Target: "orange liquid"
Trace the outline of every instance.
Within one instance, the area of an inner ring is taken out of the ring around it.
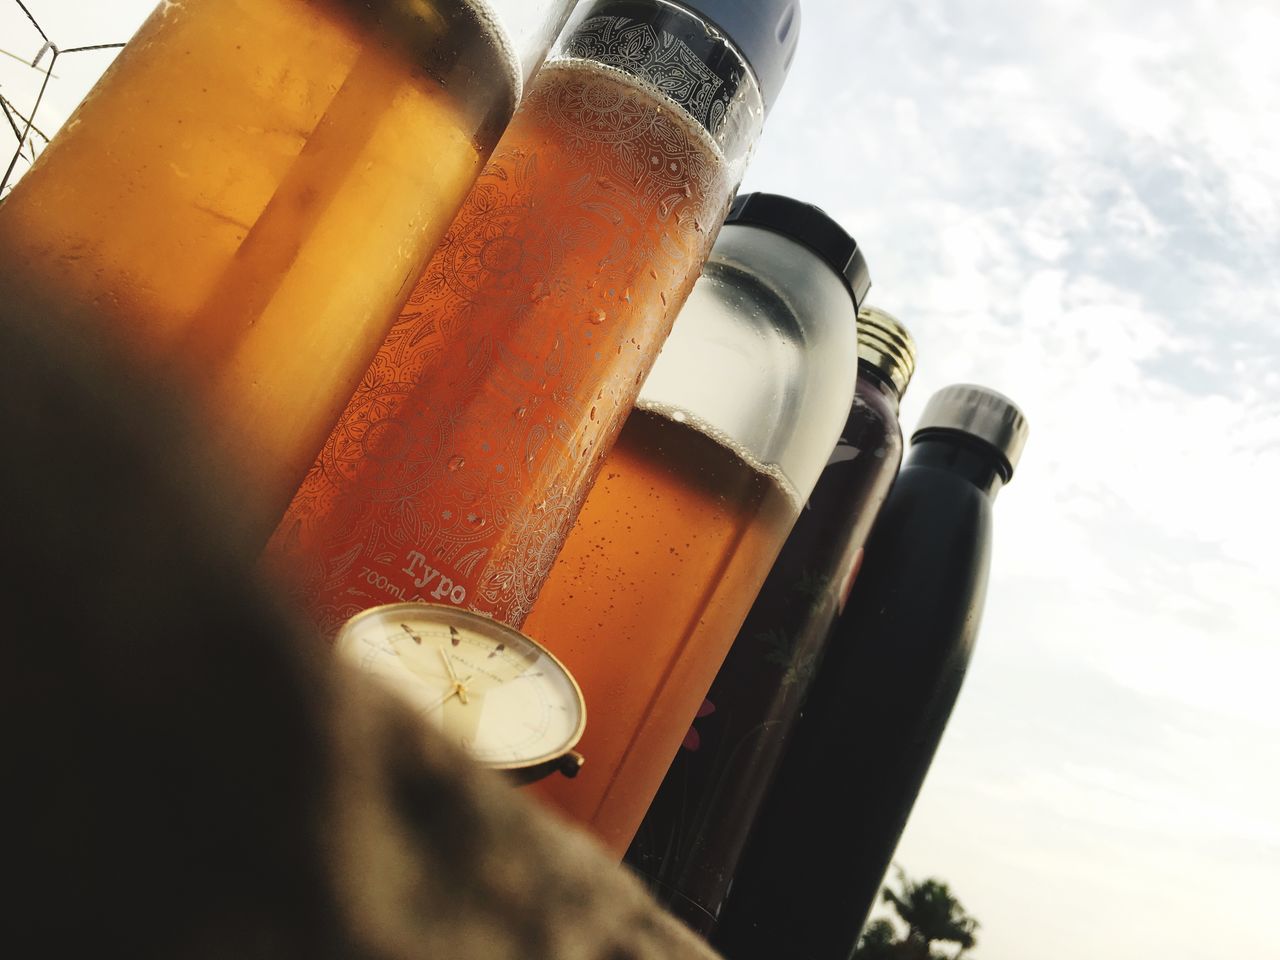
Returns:
[[[627,421],[524,628],[562,660],[578,680],[586,698],[588,723],[578,749],[587,761],[576,779],[548,778],[529,788],[596,833],[619,857],[623,856],[799,512],[799,501],[787,482],[695,428],[656,409],[637,408]]]
[[[272,539],[267,560],[300,579],[303,599],[327,633],[358,611],[380,603],[418,599],[459,604],[519,627],[564,540],[605,451],[611,444],[707,255],[732,191],[725,164],[712,140],[677,107],[626,74],[584,60],[553,62],[537,77],[496,151]]]
[[[92,316],[153,369],[170,376],[206,408],[221,445],[262,502],[262,540],[280,516],[411,289],[410,282],[433,251],[514,109],[516,77],[481,14],[459,0],[171,0],[157,9],[0,209],[0,291],[46,313]]]

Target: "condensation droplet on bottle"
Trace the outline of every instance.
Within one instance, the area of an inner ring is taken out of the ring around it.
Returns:
[[[455,456],[449,460],[447,465],[450,472],[456,472],[462,468],[465,464],[465,458],[461,456]]]
[[[524,419],[527,414],[527,408],[522,405],[515,410],[514,414],[516,419]]]
[[[539,281],[532,290],[530,298],[532,303],[539,303],[549,298],[550,294],[550,290],[545,282]]]
[[[597,413],[597,409],[594,405],[590,410],[589,414],[589,418],[591,421],[595,421]]]
[[[667,304],[667,300],[665,292],[660,292],[659,296],[662,304],[665,307]]]
[[[631,290],[628,286],[624,291],[622,298],[624,302],[630,303],[632,299],[631,294]]]
[[[595,308],[588,314],[588,322],[594,325],[598,325],[603,324],[607,317],[606,312],[601,308]]]

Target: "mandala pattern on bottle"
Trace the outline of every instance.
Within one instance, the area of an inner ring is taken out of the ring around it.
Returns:
[[[625,15],[598,15],[586,19],[575,31],[567,46],[569,54],[616,68],[633,76],[642,77],[682,108],[708,131],[714,134],[720,129],[742,77],[740,67],[730,71],[727,76],[718,75],[686,41],[664,30],[656,23]]]

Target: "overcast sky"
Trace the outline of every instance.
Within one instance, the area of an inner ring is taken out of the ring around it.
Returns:
[[[791,194],[826,207],[863,242],[873,277],[872,301],[904,319],[920,341],[920,370],[903,414],[909,429],[930,393],[951,381],[995,386],[1025,407],[1033,430],[1021,468],[996,505],[996,556],[984,627],[968,682],[898,856],[911,873],[944,877],[982,924],[977,960],[1280,957],[1275,918],[1280,885],[1280,506],[1280,209],[1280,7],[1273,2],[1186,0],[805,0],[801,51],[746,185]],[[29,5],[60,47],[126,39],[152,5],[148,0],[30,0]],[[40,125],[55,128],[110,56],[90,53],[60,59]],[[10,0],[0,0],[0,49],[30,59],[42,43]],[[0,93],[26,104],[34,94],[32,71],[0,55]]]

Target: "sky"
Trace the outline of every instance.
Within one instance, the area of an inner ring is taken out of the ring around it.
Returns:
[[[1000,389],[1027,412],[1032,434],[1017,475],[995,505],[995,555],[984,623],[969,678],[897,855],[910,874],[944,878],[982,924],[974,960],[1280,957],[1274,919],[1280,876],[1280,510],[1270,501],[1280,493],[1280,63],[1280,4],[1242,0],[1107,0],[804,0],[801,50],[743,187],[791,194],[824,207],[861,241],[874,279],[870,300],[905,321],[919,341],[919,371],[902,411],[908,430],[931,393],[950,382],[974,382]],[[149,0],[29,0],[28,5],[59,47],[126,40],[151,7]],[[37,122],[51,134],[111,57],[108,52],[62,56]],[[29,60],[43,43],[10,0],[0,0],[0,49]],[[35,72],[0,53],[0,93],[21,105],[35,97]]]

